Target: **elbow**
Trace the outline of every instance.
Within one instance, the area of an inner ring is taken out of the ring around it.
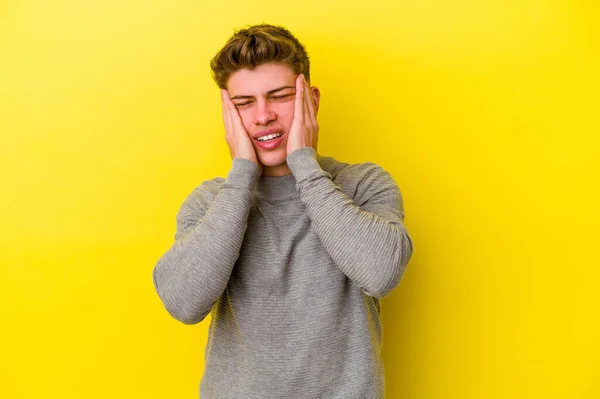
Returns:
[[[170,301],[162,298],[161,298],[163,305],[169,314],[178,321],[186,325],[194,325],[203,321],[210,312],[211,308],[207,310],[199,310],[188,301],[184,301],[180,299]]]
[[[381,299],[389,295],[399,284],[405,270],[398,264],[388,267],[389,272],[383,273],[370,281],[363,289],[363,292],[372,297]]]
[[[169,300],[161,298],[164,307],[171,316],[178,321],[186,325],[194,325],[203,321],[210,312],[211,308],[205,311],[204,310],[200,310],[187,300],[179,298]]]
[[[211,312],[209,311],[204,313],[192,312],[176,312],[167,308],[167,310],[171,315],[174,318],[180,322],[186,325],[194,325],[199,323],[204,320],[206,316]]]
[[[389,257],[389,261],[377,268],[380,272],[371,279],[363,290],[368,295],[380,299],[385,297],[391,293],[400,283],[405,273],[406,268],[412,256],[413,248],[412,241],[409,235],[405,231],[400,234],[392,256]]]
[[[413,243],[411,238],[407,231],[403,230],[400,236],[399,245],[396,247],[399,248],[397,256],[399,265],[404,272],[412,256],[413,252]]]
[[[200,311],[187,300],[176,294],[176,290],[168,290],[163,287],[167,284],[162,283],[155,268],[153,272],[153,281],[155,289],[164,307],[173,318],[186,325],[192,325],[197,324],[204,320],[209,313],[210,313],[211,307],[205,311]]]
[[[362,288],[363,292],[368,295],[379,299],[383,298],[390,294],[399,284],[404,273],[404,268],[399,262],[391,262],[388,264],[380,264],[377,269],[379,273],[373,273],[365,283]]]

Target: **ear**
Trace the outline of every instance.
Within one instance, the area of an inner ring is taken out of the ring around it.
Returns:
[[[318,87],[314,86],[310,88],[311,89],[313,96],[315,104],[315,113],[317,114],[319,109],[320,97],[320,91]]]

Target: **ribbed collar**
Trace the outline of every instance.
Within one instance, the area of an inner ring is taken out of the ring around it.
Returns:
[[[297,182],[293,174],[290,174],[285,176],[277,177],[260,176],[253,192],[256,198],[271,200],[281,200],[298,199],[300,195],[296,185]],[[339,170],[348,165],[340,162],[330,157],[319,155],[315,156],[318,163],[321,168],[335,178]]]
[[[276,177],[261,176],[256,185],[254,190],[254,194],[258,199],[275,200],[286,200],[299,198],[299,193],[296,187],[296,180],[292,173],[284,176]]]

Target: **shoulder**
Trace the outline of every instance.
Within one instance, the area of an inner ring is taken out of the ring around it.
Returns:
[[[217,177],[203,181],[199,186],[195,187],[185,199],[178,214],[183,217],[188,213],[197,213],[199,212],[203,214],[210,204],[213,201],[217,194],[221,185],[225,182],[225,179],[221,177]]]
[[[369,162],[350,164],[338,161],[333,158],[319,155],[319,163],[324,170],[330,173],[335,184],[339,186],[344,193],[356,201],[361,202],[366,201],[370,198],[384,191],[390,192],[399,192],[398,186],[390,173],[376,163]]]

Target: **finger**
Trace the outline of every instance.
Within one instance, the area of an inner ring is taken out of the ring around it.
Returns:
[[[314,106],[312,95],[310,88],[306,82],[304,86],[305,93],[304,98],[305,98],[304,105],[304,115],[305,119],[304,120],[306,125],[313,127],[316,125],[316,121],[314,111]]]
[[[311,117],[311,120],[316,121],[316,113],[317,115],[316,108],[316,100],[313,92],[311,88],[307,82],[306,89],[310,97],[308,103],[309,113]]]
[[[303,109],[304,119],[305,125],[309,125],[311,124],[311,120],[309,110],[310,94],[306,89],[306,84],[304,84],[303,91],[305,92],[303,97]]]
[[[230,98],[228,93],[226,93],[227,104],[232,125],[234,125],[243,126],[241,118],[235,104],[233,102]]]
[[[294,119],[298,119],[301,123],[304,119],[304,77],[301,73],[298,77],[296,81],[296,95],[295,102]]]
[[[242,131],[246,132],[242,122],[241,116],[240,116],[236,106],[230,98],[228,93],[226,93],[226,97],[230,124],[231,124],[232,132]]]
[[[230,109],[228,104],[229,100],[228,94],[226,90],[221,90],[222,101],[223,117],[226,130],[226,134],[227,133],[231,132],[232,122]]]
[[[235,105],[233,105],[228,93],[225,89],[223,93],[224,95],[224,103],[227,109],[228,114],[231,114],[232,110],[232,107],[235,107]]]
[[[222,106],[222,110],[223,120],[227,131],[227,126],[229,117],[228,114],[228,110],[225,97],[225,93],[226,91],[222,89],[221,92]]]

